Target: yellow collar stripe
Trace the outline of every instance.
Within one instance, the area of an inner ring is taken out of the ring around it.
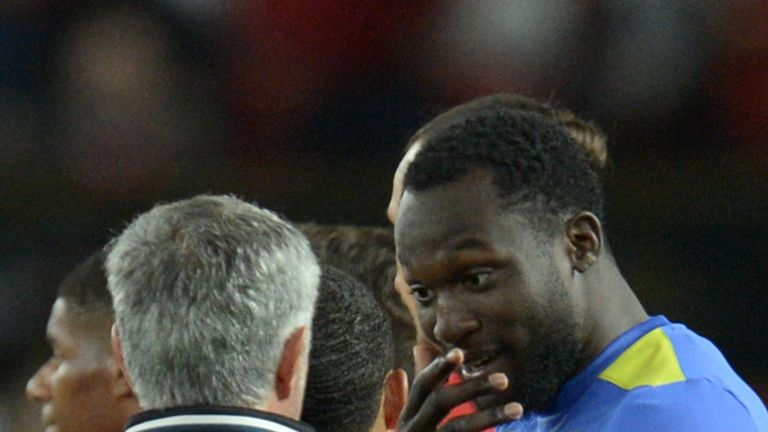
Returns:
[[[625,390],[630,390],[642,386],[660,386],[686,380],[673,345],[667,334],[661,328],[657,328],[638,340],[618,357],[613,363],[600,374],[599,378],[610,382]]]

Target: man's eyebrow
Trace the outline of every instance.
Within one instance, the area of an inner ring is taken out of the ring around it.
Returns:
[[[465,237],[460,237],[448,243],[446,247],[448,249],[453,253],[458,253],[466,251],[472,251],[493,252],[496,250],[486,241],[480,238],[467,236]],[[408,256],[400,251],[398,251],[397,258],[403,267],[410,266],[411,262]]]
[[[489,244],[485,241],[474,237],[464,237],[458,239],[450,244],[450,249],[454,251],[473,250],[492,251],[492,249]]]

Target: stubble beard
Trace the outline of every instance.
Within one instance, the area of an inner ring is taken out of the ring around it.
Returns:
[[[522,404],[526,412],[550,410],[564,384],[577,374],[583,346],[581,339],[582,331],[581,326],[573,316],[573,309],[561,281],[551,281],[557,286],[547,304],[548,318],[532,338],[525,354],[516,362],[518,367],[509,378],[509,389],[500,396],[507,402],[517,401]],[[495,402],[478,400],[478,406],[485,407],[498,404],[497,397]]]

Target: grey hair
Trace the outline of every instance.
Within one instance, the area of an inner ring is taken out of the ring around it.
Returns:
[[[202,196],[156,207],[136,218],[111,245],[106,262],[109,289],[112,294],[117,327],[121,338],[126,367],[141,405],[147,410],[185,405],[208,404],[251,407],[263,404],[269,396],[286,339],[300,326],[310,327],[319,283],[320,270],[307,240],[297,229],[274,213],[229,196]]]

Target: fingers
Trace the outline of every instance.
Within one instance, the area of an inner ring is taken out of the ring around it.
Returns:
[[[463,351],[454,348],[446,356],[437,358],[424,369],[416,378],[407,404],[400,419],[400,432],[413,432],[434,431],[451,410],[465,402],[475,399],[480,396],[501,392],[509,386],[508,378],[503,373],[496,373],[484,378],[473,379],[455,385],[445,386],[444,383],[452,371],[463,362]],[[449,421],[445,426],[456,430],[479,431],[489,426],[506,422],[522,415],[522,407],[517,402],[503,407],[496,407],[474,414]]]
[[[521,418],[524,411],[522,405],[516,402],[512,402],[503,406],[491,408],[477,413],[456,418],[443,425],[439,430],[441,432],[476,432]]]
[[[503,406],[492,407],[479,412],[455,418],[448,421],[438,429],[438,426],[455,407],[482,396],[505,391],[510,384],[506,375],[502,373],[495,373],[483,378],[472,379],[453,385],[444,385],[449,376],[464,360],[464,352],[459,349],[453,349],[444,356],[434,356],[426,345],[421,344],[414,347],[414,358],[418,364],[423,364],[429,359],[433,359],[415,378],[406,406],[400,417],[400,432],[432,432],[437,430],[451,432],[476,432],[520,418],[523,413],[523,408],[517,401]]]
[[[480,396],[503,391],[508,387],[509,382],[506,376],[501,373],[496,373],[484,378],[480,378],[471,380],[455,385],[443,387],[431,393],[425,401],[420,412],[414,419],[414,424],[434,425],[439,424],[450,412],[454,408],[465,402],[472,400]]]
[[[463,351],[456,349],[452,349],[448,354],[443,357],[438,357],[422,370],[414,379],[406,407],[403,412],[402,417],[403,421],[407,421],[417,413],[431,393],[444,382],[452,371],[463,362],[464,356]],[[417,348],[421,345],[417,345],[414,349],[414,354],[416,355]]]

